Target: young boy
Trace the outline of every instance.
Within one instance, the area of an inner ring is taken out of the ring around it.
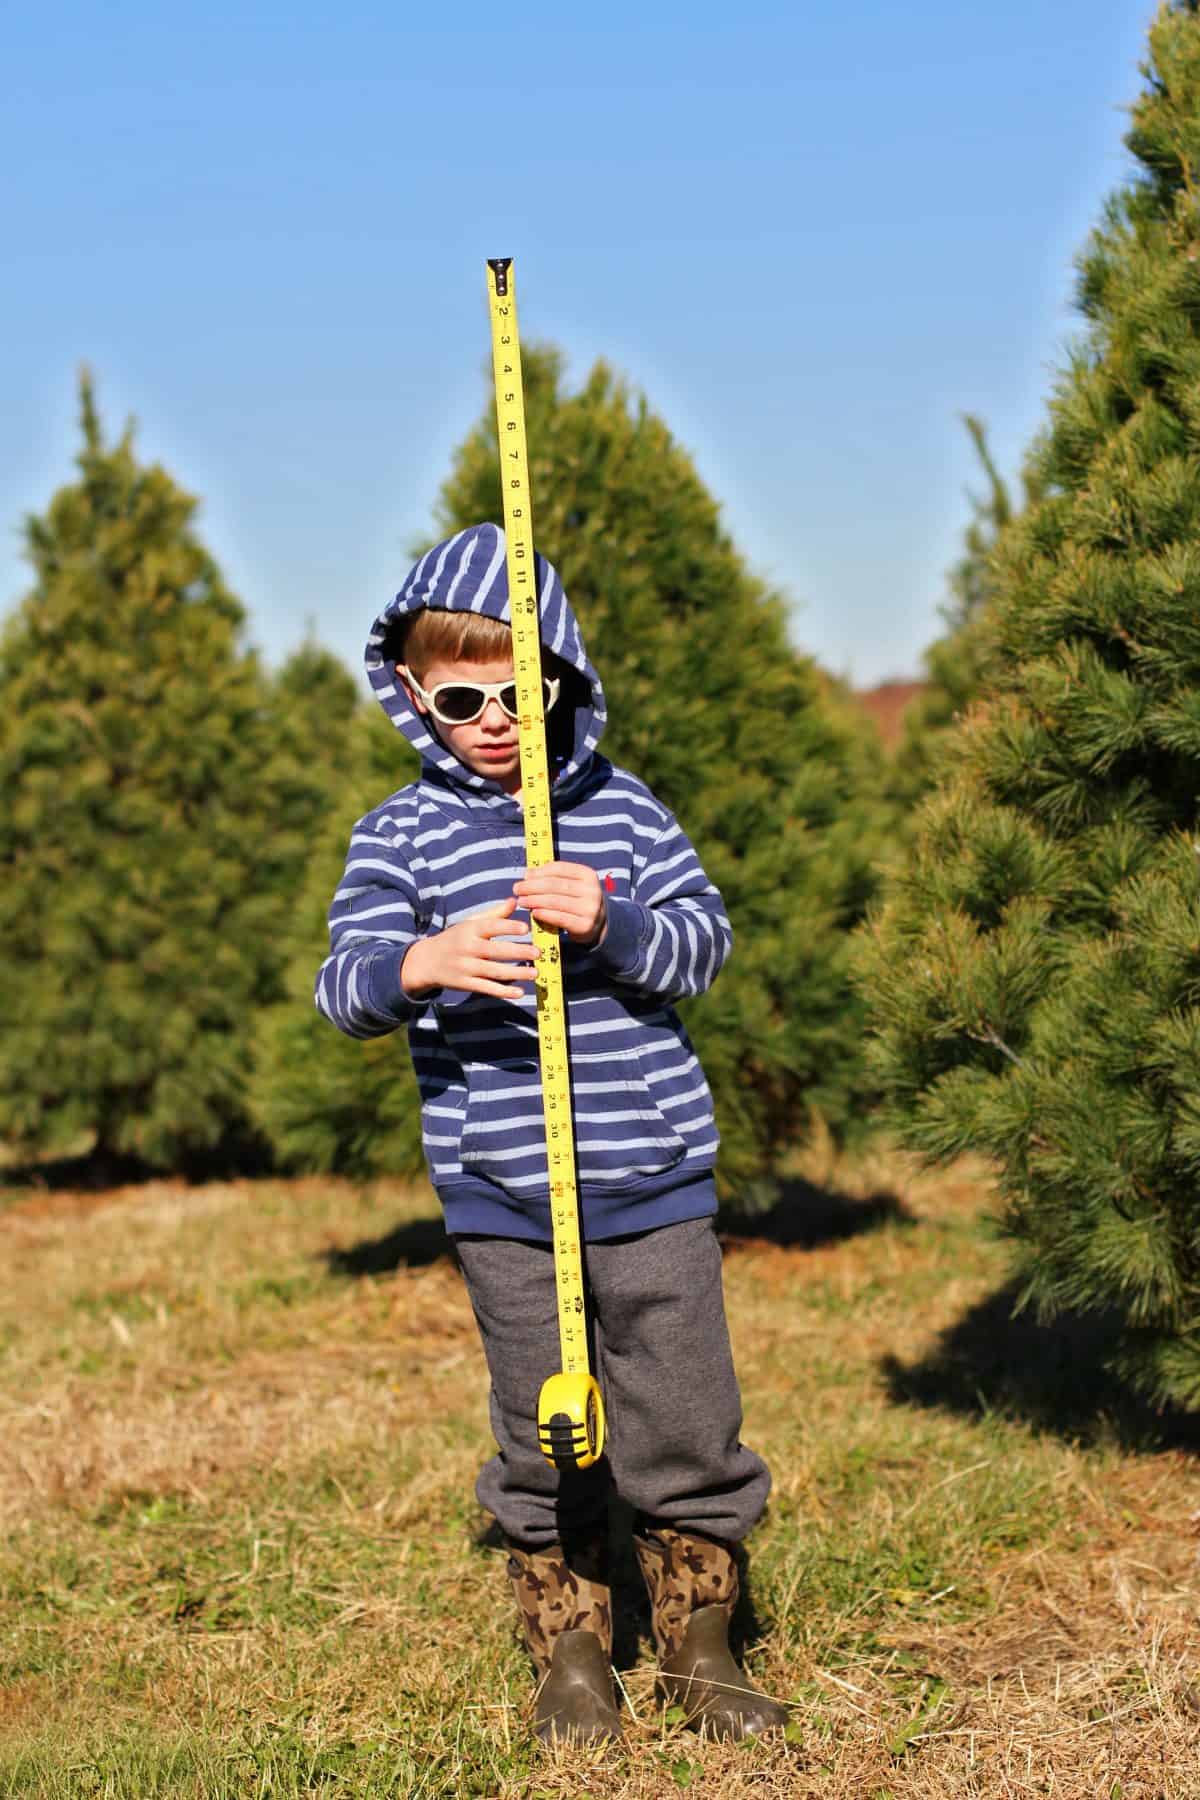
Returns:
[[[671,1001],[707,989],[728,953],[732,934],[720,899],[675,820],[642,783],[596,753],[606,716],[603,691],[554,568],[536,558],[558,860],[526,870],[504,534],[487,523],[461,532],[422,557],[372,631],[367,648],[368,677],[386,713],[422,754],[422,774],[358,823],[331,910],[331,953],[316,977],[317,1007],[345,1033],[366,1038],[406,1025],[421,1094],[424,1149],[468,1285],[491,1375],[491,1422],[500,1449],[478,1477],[477,1496],[503,1529],[522,1628],[541,1682],[534,1708],[537,1735],[585,1740],[620,1734],[611,1673],[611,1605],[604,1564],[607,1490],[614,1486],[639,1515],[635,1546],[650,1595],[662,1690],[711,1733],[735,1738],[785,1722],[784,1710],[752,1688],[730,1655],[726,1630],[739,1590],[734,1548],[761,1516],[771,1480],[762,1460],[738,1441],[742,1414],[724,1317],[713,1174],[717,1138],[708,1086]],[[606,1395],[607,1452],[590,1470],[559,1472],[544,1459],[536,1439],[537,1395],[559,1358],[530,929],[521,912],[562,933],[581,1216],[596,1372]]]

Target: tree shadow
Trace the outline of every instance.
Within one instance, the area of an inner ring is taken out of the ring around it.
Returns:
[[[893,1193],[883,1192],[860,1198],[798,1178],[789,1178],[779,1184],[777,1197],[767,1209],[757,1210],[739,1206],[737,1201],[721,1205],[716,1223],[723,1238],[731,1241],[758,1240],[786,1248],[812,1249],[838,1242],[893,1224],[913,1227],[918,1221],[902,1199]]]
[[[158,1174],[136,1158],[125,1156],[104,1156],[88,1153],[42,1159],[0,1167],[0,1189],[10,1191],[59,1193],[73,1191],[95,1193],[110,1188],[138,1185],[148,1182]]]
[[[180,1153],[168,1167],[154,1165],[135,1155],[97,1147],[68,1154],[37,1157],[0,1166],[0,1190],[54,1193],[79,1192],[93,1194],[112,1189],[144,1185],[157,1181],[181,1181],[192,1187],[215,1181],[264,1178],[273,1172],[272,1156],[266,1141],[250,1133],[227,1137],[219,1146]]]
[[[773,1205],[754,1212],[734,1205],[722,1205],[715,1224],[725,1242],[763,1241],[790,1248],[815,1248],[892,1224],[913,1225],[918,1222],[899,1197],[887,1192],[859,1199],[796,1178],[781,1183]],[[425,1267],[442,1258],[458,1264],[454,1249],[440,1215],[412,1220],[379,1237],[322,1253],[329,1271],[353,1277],[386,1275],[401,1267]]]
[[[1021,1285],[1015,1278],[977,1304],[944,1332],[925,1355],[909,1365],[888,1354],[879,1363],[894,1402],[976,1416],[999,1415],[1082,1445],[1114,1439],[1124,1450],[1159,1451],[1170,1448],[1200,1451],[1200,1417],[1154,1407],[1110,1369],[1124,1334],[1112,1315],[1066,1312],[1044,1325],[1031,1313],[1014,1311]]]
[[[425,1267],[444,1259],[457,1266],[458,1258],[440,1215],[407,1221],[382,1237],[362,1241],[346,1249],[334,1248],[324,1252],[322,1258],[331,1273],[354,1277],[386,1275],[402,1267]]]

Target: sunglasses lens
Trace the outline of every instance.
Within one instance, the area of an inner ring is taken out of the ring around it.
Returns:
[[[487,691],[481,686],[467,683],[438,685],[431,697],[435,704],[437,716],[445,722],[455,724],[473,721],[482,713],[489,697]],[[514,720],[519,717],[518,689],[514,681],[495,690],[502,709]],[[543,703],[547,712],[552,704],[554,692],[553,685],[548,678],[543,678]]]
[[[454,723],[466,722],[474,718],[482,709],[484,696],[480,688],[465,684],[440,686],[436,694],[437,709],[443,718]]]
[[[519,718],[519,708],[518,691],[515,682],[504,687],[499,694],[500,705],[514,720]],[[548,711],[552,703],[553,688],[549,678],[543,678],[543,708]]]

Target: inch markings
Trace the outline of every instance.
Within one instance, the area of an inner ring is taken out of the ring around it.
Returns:
[[[514,667],[518,695],[522,801],[527,864],[531,868],[554,859],[554,839],[543,701],[540,624],[515,286],[511,259],[488,259],[488,281]],[[531,921],[532,938],[539,950],[536,997],[562,1372],[573,1377],[589,1375],[589,1361],[559,933]]]

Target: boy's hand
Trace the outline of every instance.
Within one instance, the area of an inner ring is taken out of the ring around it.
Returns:
[[[542,925],[564,931],[573,943],[594,949],[603,939],[607,923],[605,896],[599,877],[591,866],[555,861],[528,871],[514,887],[515,897]]]
[[[526,990],[512,983],[535,981],[534,959],[540,954],[531,943],[518,944],[498,940],[516,934],[529,934],[529,925],[511,919],[517,903],[515,897],[496,908],[470,917],[443,931],[414,942],[404,957],[401,974],[402,987],[409,998],[420,998],[430,990],[443,987],[512,1000],[523,999]]]

